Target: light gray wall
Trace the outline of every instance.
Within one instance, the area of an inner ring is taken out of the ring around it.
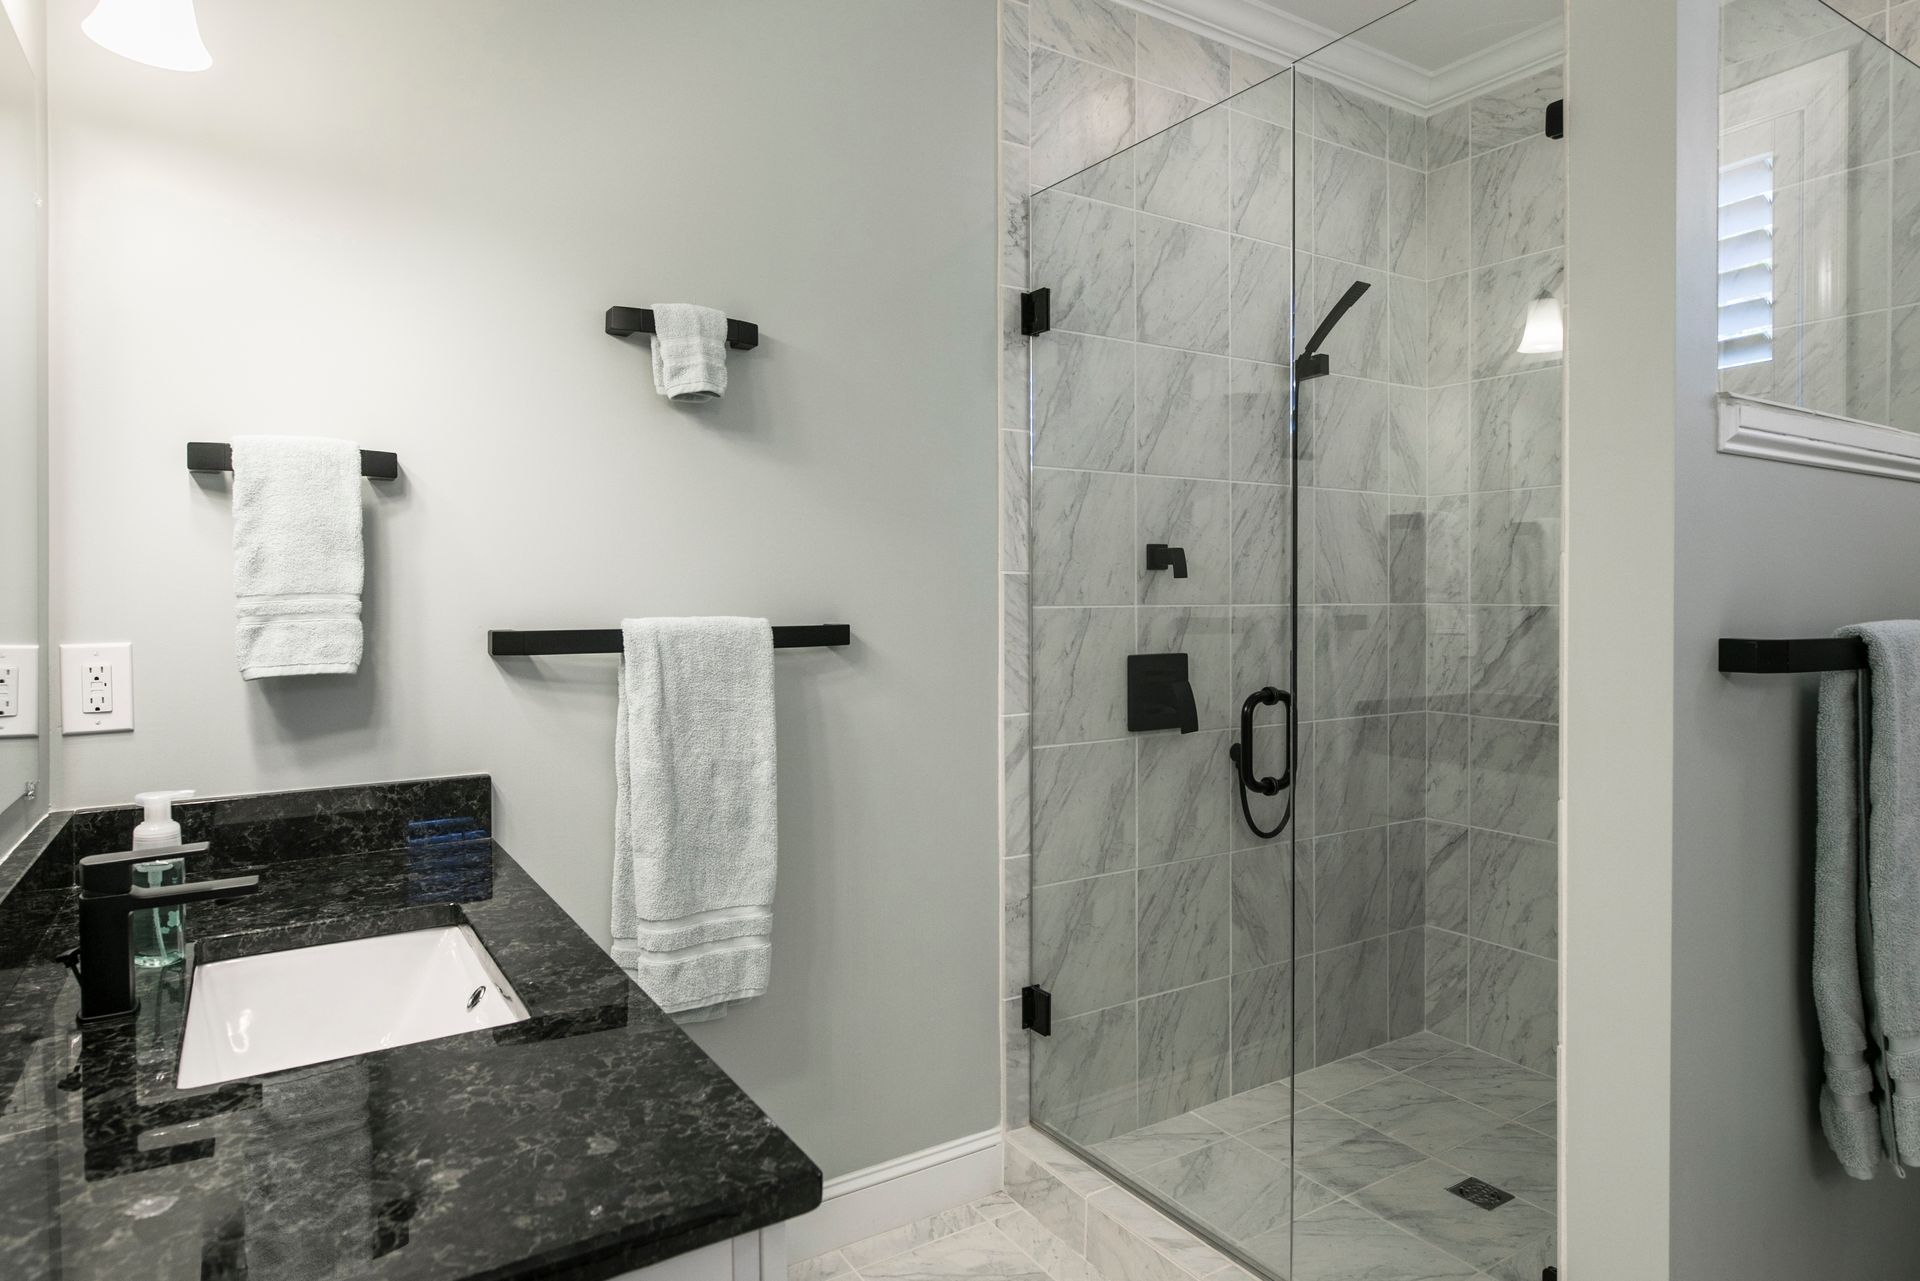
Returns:
[[[772,993],[693,1033],[833,1176],[995,1124],[994,204],[995,18],[992,4],[886,0],[574,0],[200,2],[213,71],[183,77],[106,55],[64,20],[50,31],[56,165],[53,338],[55,639],[134,642],[138,731],[61,741],[59,803],[93,805],[166,784],[229,792],[476,770],[494,774],[498,836],[590,933],[607,937],[615,659],[494,660],[483,649],[488,627],[614,626],[624,615],[730,613],[852,624],[853,648],[779,655],[781,866]],[[233,659],[228,485],[184,473],[181,442],[245,432],[330,433],[400,453],[404,480],[366,488],[368,654],[357,677],[242,684]],[[647,349],[600,333],[604,308],[666,299],[708,302],[763,326],[759,350],[735,354],[725,401],[671,408],[651,391]]]
[[[1920,1258],[1920,1179],[1897,1180],[1890,1171],[1864,1185],[1845,1176],[1828,1151],[1814,1111],[1822,1060],[1807,971],[1811,943],[1812,731],[1816,677],[1721,676],[1713,652],[1719,636],[1819,636],[1848,621],[1920,615],[1920,582],[1912,568],[1920,543],[1920,485],[1723,455],[1714,451],[1710,416],[1698,413],[1680,432],[1675,735],[1673,1174],[1673,1276],[1789,1281],[1812,1276],[1910,1276]]]

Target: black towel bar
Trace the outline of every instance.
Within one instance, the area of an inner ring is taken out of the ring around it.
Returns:
[[[1780,674],[1857,670],[1866,668],[1866,645],[1856,636],[1774,640],[1725,638],[1719,639],[1719,670],[1724,673]]]
[[[601,629],[537,630],[489,630],[488,635],[488,653],[494,657],[576,654],[619,654],[623,650],[622,631],[618,628]],[[846,624],[772,626],[774,648],[843,647],[851,643],[850,625]]]
[[[623,338],[636,333],[656,333],[653,309],[621,306],[615,306],[608,309],[605,316],[605,332],[609,335]],[[757,347],[759,330],[756,324],[728,317],[726,339],[728,348],[738,350],[751,350]]]
[[[228,443],[188,442],[187,447],[187,470],[194,472],[220,472],[233,470],[232,447]],[[361,475],[372,480],[397,480],[399,472],[396,453],[382,451],[360,450]]]

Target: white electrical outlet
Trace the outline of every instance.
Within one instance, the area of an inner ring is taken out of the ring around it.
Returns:
[[[133,680],[130,642],[105,644],[65,644],[61,645],[62,729],[65,735],[133,730]]]
[[[39,651],[37,645],[0,646],[0,738],[35,737],[39,734]]]

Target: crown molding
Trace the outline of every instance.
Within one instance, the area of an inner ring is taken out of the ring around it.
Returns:
[[[1492,86],[1530,74],[1556,62],[1564,55],[1561,24],[1551,21],[1433,72],[1357,43],[1341,43],[1342,32],[1331,31],[1258,0],[1118,0],[1126,6],[1284,66],[1314,53],[1313,75],[1421,115],[1444,109]]]

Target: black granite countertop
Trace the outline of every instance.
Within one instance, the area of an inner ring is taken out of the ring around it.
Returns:
[[[190,878],[260,872],[259,895],[185,910],[190,950],[226,956],[460,922],[471,926],[530,1012],[527,1021],[193,1091],[173,1088],[189,980],[187,967],[140,971],[140,1013],[127,1023],[77,1031],[78,988],[58,956],[76,940],[72,859],[124,845],[133,811],[92,811],[53,820],[0,869],[0,1278],[176,1281],[332,1281],[336,1278],[604,1278],[803,1213],[820,1202],[821,1174],[811,1161],[560,909],[505,851],[485,840],[458,866],[395,846],[407,820],[461,813],[487,823],[484,777],[202,803],[180,808],[187,839],[213,838],[214,852],[189,866]]]

